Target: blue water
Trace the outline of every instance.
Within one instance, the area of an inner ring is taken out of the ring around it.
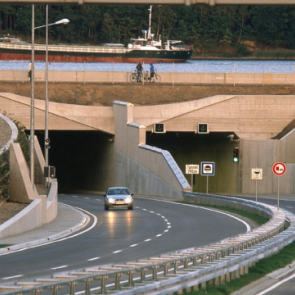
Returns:
[[[191,60],[184,63],[177,63],[173,64],[171,63],[155,64],[155,67],[158,72],[201,72],[234,73],[232,72],[241,73],[295,73],[295,61],[287,60],[210,60]],[[57,71],[61,70],[68,71],[70,70],[75,71],[106,71],[129,72],[135,70],[136,64],[124,63],[57,63],[49,63],[48,67],[49,71]],[[27,70],[30,61],[0,61],[0,70]],[[35,62],[35,70],[45,70],[45,62]],[[149,65],[145,65],[145,70],[149,70]]]

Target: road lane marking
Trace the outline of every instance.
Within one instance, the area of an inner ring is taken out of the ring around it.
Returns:
[[[53,270],[60,269],[68,267],[68,265],[64,265],[60,266],[52,268],[50,269]]]
[[[3,280],[7,280],[21,277],[24,275],[14,275],[16,276],[6,277],[2,278]]]
[[[130,247],[134,247],[138,245],[139,244],[132,244],[134,245],[130,245]]]
[[[87,260],[88,261],[92,261],[100,259],[100,257],[94,257]]]
[[[270,291],[271,291],[282,284],[294,278],[295,277],[295,273],[292,274],[292,275],[284,279],[283,280],[276,283],[270,287],[259,293],[256,294],[258,295],[262,295],[266,294]]]
[[[118,250],[116,251],[112,252],[115,254],[122,252],[124,250]]]
[[[41,242],[40,244],[34,245],[26,245],[22,248],[0,254],[0,256],[4,255],[8,255],[14,253],[24,251],[28,249],[31,249],[36,248],[42,246],[51,244],[66,240],[70,239],[83,234],[87,232],[95,227],[97,223],[97,217],[89,212],[85,210],[78,207],[71,206],[63,203],[58,202],[63,205],[65,206],[73,208],[77,210],[78,211],[82,211],[93,217],[94,220],[92,225],[90,227],[83,231],[79,232],[76,234],[68,236],[54,240],[46,240],[46,242]],[[86,222],[86,220],[83,221]],[[43,238],[42,241],[44,240]]]

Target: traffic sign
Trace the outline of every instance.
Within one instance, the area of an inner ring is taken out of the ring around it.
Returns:
[[[206,123],[198,123],[198,130],[197,130],[199,134],[208,134],[209,132],[208,128],[208,124]]]
[[[201,162],[201,175],[206,176],[214,176],[215,174],[215,163],[213,162]]]
[[[186,174],[199,174],[199,165],[192,164],[188,164],[187,166],[186,164]]]
[[[165,126],[165,124],[163,123],[155,123],[154,126],[153,132],[156,133],[166,133]]]
[[[276,162],[275,164],[274,162],[272,169],[273,173],[279,176],[283,175],[286,171],[286,167],[284,163],[280,162]]]
[[[252,168],[251,171],[251,180],[262,180],[263,178],[263,169],[259,168]]]

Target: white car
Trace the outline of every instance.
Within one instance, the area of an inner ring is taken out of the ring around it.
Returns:
[[[129,210],[133,210],[133,194],[130,194],[129,188],[125,187],[110,187],[104,196],[104,200],[105,210],[109,210],[111,208],[126,208]]]

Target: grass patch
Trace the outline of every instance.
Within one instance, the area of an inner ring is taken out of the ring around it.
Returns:
[[[11,246],[12,245],[0,244],[0,248],[3,248]]]
[[[295,241],[289,245],[285,247],[279,252],[275,254],[270,257],[263,259],[257,262],[255,266],[249,268],[249,273],[240,277],[241,278],[233,280],[230,282],[226,282],[226,284],[222,286],[208,286],[206,290],[202,290],[190,292],[183,291],[183,294],[210,295],[228,295],[257,280],[263,277],[269,273],[284,267],[291,263],[295,260]]]
[[[253,54],[253,56],[263,58],[295,58],[295,51],[293,50],[284,50],[280,51],[258,51]]]
[[[259,225],[265,224],[265,223],[269,221],[269,219],[265,217],[257,215],[258,214],[250,213],[241,210],[225,207],[216,206],[212,205],[198,204],[191,203],[180,201],[178,202],[181,203],[199,206],[200,207],[213,208],[218,210],[230,212],[248,218],[252,220]]]
[[[229,295],[234,292],[263,277],[269,273],[284,267],[291,263],[295,260],[295,241],[289,245],[285,247],[280,251],[272,256],[258,261],[255,266],[249,268],[249,273],[242,276],[238,279],[232,280],[231,282],[227,282],[222,286],[207,286],[207,290],[201,290],[197,291],[187,292],[183,289],[183,294],[208,295]],[[239,210],[223,207],[207,205],[199,204],[195,204],[181,201],[180,203],[190,204],[202,207],[214,208],[219,210],[226,211],[240,215],[248,218],[260,225],[266,223],[269,219],[255,214],[249,213]]]

